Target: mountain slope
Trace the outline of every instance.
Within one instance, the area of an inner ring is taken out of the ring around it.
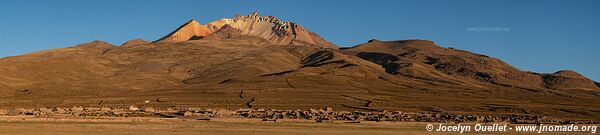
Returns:
[[[582,89],[571,85],[574,80],[570,80],[559,87],[570,87],[569,90],[532,87],[502,81],[502,72],[490,72],[491,78],[479,78],[477,72],[514,69],[499,60],[458,50],[441,48],[428,41],[415,40],[386,42],[374,41],[349,49],[340,50],[332,49],[321,49],[308,46],[265,46],[266,40],[260,37],[246,36],[234,37],[220,39],[204,39],[181,42],[159,42],[131,47],[115,46],[99,41],[82,44],[74,47],[44,51],[19,56],[0,59],[0,69],[4,74],[0,78],[0,107],[94,106],[125,107],[132,105],[151,106],[159,108],[192,106],[206,108],[251,108],[299,109],[318,108],[329,106],[338,110],[361,111],[393,110],[415,112],[439,112],[477,114],[490,114],[541,115],[560,118],[594,119],[598,116],[594,108],[600,102],[596,90]],[[574,73],[564,71],[556,74],[568,77],[582,77]],[[453,63],[465,64],[461,68],[474,68],[472,69],[454,70]],[[439,65],[447,65],[452,68],[439,68]],[[477,65],[484,63],[500,65]],[[528,74],[518,70],[512,70],[524,74]],[[432,63],[431,58],[439,59]]]

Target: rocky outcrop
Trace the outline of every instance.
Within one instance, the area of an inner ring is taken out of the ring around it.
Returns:
[[[228,25],[241,31],[242,34],[255,36],[264,38],[268,40],[271,44],[276,45],[302,45],[318,47],[331,48],[338,48],[338,47],[322,38],[317,34],[310,31],[299,25],[292,22],[287,21],[283,21],[273,16],[260,16],[255,12],[246,16],[236,16],[232,19],[222,19],[206,24],[207,28],[212,31],[216,31],[222,28],[223,26]]]
[[[169,34],[163,37],[156,41],[155,42],[163,41],[170,42],[180,42],[184,41],[201,39],[203,37],[208,35],[213,32],[209,30],[205,27],[206,26],[200,24],[196,21],[193,19],[182,25],[177,29]]]

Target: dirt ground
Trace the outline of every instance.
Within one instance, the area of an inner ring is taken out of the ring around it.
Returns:
[[[239,118],[217,118],[207,121],[181,119],[159,118],[139,117],[119,118],[113,117],[91,118],[57,118],[55,117],[45,118],[26,116],[0,116],[0,135],[27,134],[42,134],[47,135],[51,134],[62,135],[87,134],[88,135],[103,134],[120,135],[161,135],[176,134],[180,135],[193,134],[216,134],[220,135],[239,134],[283,134],[287,135],[304,134],[339,134],[350,135],[354,134],[358,135],[371,134],[383,135],[412,134],[418,135],[427,134],[460,134],[457,132],[435,132],[427,131],[425,126],[431,123],[413,122],[372,122],[350,123],[338,121],[334,122],[317,123],[300,120],[290,120],[274,122],[266,122],[259,119]],[[508,132],[467,132],[463,134],[518,134],[510,131]],[[561,133],[543,133],[546,134],[570,134],[563,132]],[[518,133],[519,134],[538,134],[536,133]]]
[[[0,119],[0,134],[58,134],[62,135],[81,134],[122,134],[126,135],[151,134],[216,134],[222,135],[227,134],[323,134],[418,134],[427,133],[421,123],[325,123],[303,122],[299,121],[291,122],[263,122],[258,119],[246,119],[240,118],[226,119],[226,118],[207,121],[155,118],[116,118],[94,119],[48,118],[20,117],[4,117]]]

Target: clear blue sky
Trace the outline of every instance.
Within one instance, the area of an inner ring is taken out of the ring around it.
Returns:
[[[273,15],[285,20],[295,22],[319,34],[326,39],[340,46],[352,46],[374,38],[383,40],[424,39],[432,40],[445,47],[453,47],[499,58],[523,70],[539,72],[553,72],[563,69],[575,70],[600,82],[600,1],[596,0],[423,0],[400,1],[392,0],[387,1],[369,0],[358,1],[346,0],[308,0],[294,1],[284,0],[221,0],[211,1],[163,0],[47,0],[43,1],[21,0],[1,0],[0,5],[0,57],[11,56],[53,48],[60,48],[94,40],[103,40],[117,45],[130,39],[139,38],[147,40],[156,40],[190,19],[195,19],[203,24],[217,19],[258,11],[263,15]]]

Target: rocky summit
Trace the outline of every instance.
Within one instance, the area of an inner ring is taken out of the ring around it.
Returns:
[[[502,115],[489,117],[505,118],[515,116],[526,118],[563,119],[589,121],[599,121],[600,88],[597,83],[574,71],[565,70],[554,73],[538,73],[521,70],[499,59],[458,49],[442,47],[430,40],[407,40],[387,41],[373,40],[351,47],[341,49],[300,25],[280,20],[272,16],[259,16],[257,12],[246,16],[237,16],[231,19],[221,19],[204,25],[192,20],[154,42],[148,42],[139,39],[128,41],[119,47],[99,40],[70,47],[42,51],[0,59],[0,108],[68,108],[75,106],[98,108],[126,108],[132,106],[161,109],[185,107],[237,109],[256,109],[303,110],[328,107],[341,111],[353,111],[372,112],[397,111],[427,114],[448,114],[466,116]]]
[[[230,25],[232,27],[240,30],[242,34],[255,36],[264,38],[268,40],[271,44],[276,45],[302,45],[318,47],[329,48],[338,48],[337,46],[327,41],[319,36],[318,34],[314,33],[295,23],[287,21],[283,21],[273,16],[261,16],[256,12],[246,16],[236,16],[232,19],[225,18],[206,24],[206,26],[209,30],[216,31],[222,28],[226,25]]]
[[[322,38],[318,34],[314,33],[295,23],[287,21],[283,21],[273,16],[261,16],[256,12],[251,14],[246,16],[241,16],[237,15],[233,19],[225,18],[203,25],[200,24],[194,20],[191,20],[181,26],[172,32],[155,42],[163,41],[168,42],[179,42],[191,40],[197,40],[212,35],[208,38],[230,38],[235,30],[235,35],[253,36],[265,39],[269,45],[295,45],[337,49],[338,47]]]

